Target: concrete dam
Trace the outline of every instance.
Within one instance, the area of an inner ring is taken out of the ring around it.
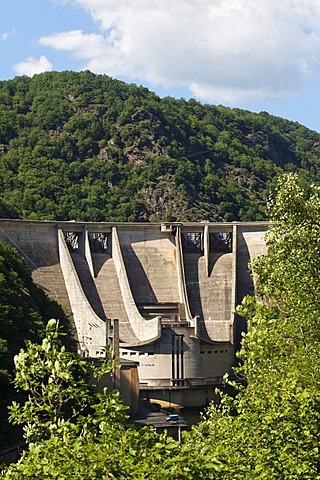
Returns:
[[[73,318],[80,354],[89,357],[104,356],[105,346],[113,335],[113,321],[118,318],[119,354],[121,359],[137,363],[140,397],[186,406],[204,406],[213,398],[214,387],[222,384],[223,375],[230,371],[235,362],[235,352],[239,347],[244,321],[235,315],[234,308],[246,294],[253,293],[253,285],[248,266],[250,259],[266,252],[264,237],[268,226],[267,222],[241,223],[165,223],[159,224],[131,223],[0,220],[0,240],[16,248],[32,272],[33,280]]]

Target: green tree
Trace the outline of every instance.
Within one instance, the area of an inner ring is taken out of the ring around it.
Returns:
[[[0,83],[0,180],[1,196],[9,210],[0,208],[0,216],[14,215],[26,219],[86,220],[139,221],[143,217],[148,221],[148,204],[141,205],[141,192],[158,183],[165,174],[173,175],[183,203],[192,206],[189,217],[212,221],[221,220],[260,220],[266,218],[265,199],[275,186],[276,178],[284,172],[298,171],[305,184],[320,180],[320,134],[293,122],[263,113],[257,114],[242,110],[201,104],[193,99],[188,101],[171,98],[160,98],[145,88],[87,72],[48,72],[31,77],[20,77]],[[106,192],[99,196],[98,208],[91,200],[97,183]],[[183,210],[177,220],[185,221],[186,216]],[[171,184],[163,193],[170,196]]]
[[[7,407],[16,396],[12,383],[14,376],[14,365],[13,358],[25,344],[25,340],[39,342],[43,337],[47,320],[53,316],[60,318],[64,326],[64,330],[69,333],[68,320],[59,305],[49,300],[43,291],[33,283],[30,271],[26,267],[22,258],[17,254],[16,250],[0,242],[0,419],[0,442],[2,447],[13,444],[21,440],[21,434],[7,423]],[[70,334],[64,338],[70,349],[74,345]]]
[[[206,420],[193,432],[195,444],[207,449],[223,466],[219,479],[315,480],[320,478],[319,467],[320,384],[319,313],[320,298],[319,279],[320,251],[319,247],[320,225],[320,188],[312,186],[309,196],[299,187],[298,178],[294,173],[280,179],[277,194],[270,204],[269,211],[272,223],[267,236],[268,255],[257,258],[251,265],[257,288],[256,297],[246,297],[238,310],[239,314],[246,317],[248,322],[248,332],[244,337],[239,357],[242,363],[236,373],[247,386],[237,386],[238,394],[235,400],[223,394],[220,407],[211,406]]]
[[[48,322],[46,329],[46,336],[40,345],[28,341],[26,350],[22,350],[14,357],[16,373],[14,383],[17,388],[28,392],[28,400],[22,405],[14,402],[10,410],[13,423],[24,424],[25,437],[28,442],[32,442],[49,438],[52,432],[61,428],[64,423],[70,422],[73,418],[81,416],[98,398],[103,405],[106,414],[114,421],[124,420],[124,408],[117,400],[117,392],[113,392],[105,396],[98,393],[96,386],[88,381],[89,377],[94,373],[96,377],[112,372],[112,362],[104,363],[100,369],[94,368],[93,363],[83,360],[76,354],[67,351],[61,342],[59,334],[59,323],[53,319]]]
[[[16,373],[15,386],[29,393],[25,404],[14,403],[11,409],[12,422],[23,424],[28,445],[28,449],[17,464],[10,465],[3,473],[3,479],[79,479],[178,479],[211,479],[212,461],[207,468],[202,455],[195,455],[189,447],[184,447],[166,435],[157,435],[152,428],[143,428],[138,430],[125,424],[126,415],[125,408],[119,399],[118,392],[105,389],[99,391],[98,385],[103,375],[110,373],[113,367],[112,362],[105,362],[99,368],[89,361],[66,351],[61,343],[58,324],[55,320],[49,320],[46,329],[46,336],[41,345],[31,343],[15,357]]]

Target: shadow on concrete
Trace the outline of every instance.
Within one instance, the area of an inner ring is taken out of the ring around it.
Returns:
[[[236,268],[237,274],[237,278],[236,283],[237,287],[236,296],[236,306],[240,304],[245,295],[254,295],[254,286],[249,266],[250,259],[250,255],[247,244],[244,238],[242,233],[239,232],[239,237],[238,241],[242,246],[241,250],[238,251]],[[246,319],[235,314],[235,345],[236,351],[240,351],[242,337],[242,333],[247,331],[247,324]]]
[[[96,276],[97,278],[101,270],[107,261],[111,259],[111,256],[107,253],[96,253],[96,252],[92,254],[93,265],[95,278]]]
[[[136,304],[154,304],[158,303],[156,296],[145,271],[137,255],[133,249],[131,245],[126,245],[123,249],[123,257],[128,277],[130,287]]]
[[[78,253],[73,252],[71,255],[74,265],[83,290],[85,294],[87,299],[95,313],[103,320],[105,320],[105,315],[102,303],[95,284],[90,272],[88,264],[85,258]]]

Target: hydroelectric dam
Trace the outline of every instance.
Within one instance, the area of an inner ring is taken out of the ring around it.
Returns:
[[[191,407],[205,405],[214,397],[214,387],[222,385],[224,374],[230,372],[235,362],[235,352],[239,348],[241,333],[245,327],[244,320],[235,315],[234,310],[245,294],[252,294],[254,288],[248,265],[251,259],[266,252],[264,237],[268,226],[268,222],[236,223],[131,223],[0,220],[0,241],[16,248],[32,272],[33,279],[52,299],[57,301],[73,319],[80,353],[88,357],[102,357],[105,353],[105,345],[114,334],[119,338],[119,356],[124,361],[134,362],[137,366],[140,397]],[[116,333],[112,330],[114,324],[120,325]]]

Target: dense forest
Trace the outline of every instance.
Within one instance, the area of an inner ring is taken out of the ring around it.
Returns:
[[[272,116],[265,112],[255,114],[244,110],[201,104],[194,100],[160,98],[148,89],[84,71],[79,73],[67,72],[52,72],[0,82],[0,217],[7,218],[108,221],[210,221],[257,220],[266,218],[265,207],[269,193],[274,189],[278,175],[287,171],[298,171],[304,185],[320,180],[320,135],[296,123]]]

